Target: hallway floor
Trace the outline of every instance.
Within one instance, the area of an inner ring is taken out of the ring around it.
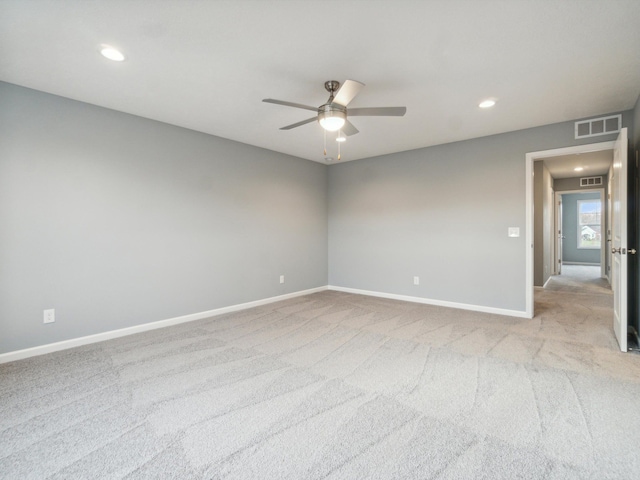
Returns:
[[[552,276],[546,285],[545,290],[572,292],[588,294],[597,294],[612,295],[611,288],[607,279],[601,277],[601,270],[600,266],[569,265],[562,265],[562,275]]]

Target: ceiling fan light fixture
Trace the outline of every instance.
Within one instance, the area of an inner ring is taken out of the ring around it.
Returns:
[[[344,126],[346,119],[346,110],[332,105],[324,105],[319,109],[318,120],[321,126],[328,131],[338,131]]]
[[[336,117],[325,117],[320,119],[320,124],[325,130],[330,131],[336,131],[343,127],[345,122],[343,118]]]

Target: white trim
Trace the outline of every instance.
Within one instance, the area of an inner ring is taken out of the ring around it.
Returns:
[[[0,364],[58,351],[117,338],[138,333],[180,324],[255,307],[327,290],[327,286],[310,289],[244,303],[177,317],[157,321],[120,329],[43,345],[11,352],[0,354]]]
[[[522,318],[530,318],[525,312],[521,311],[482,306],[446,301],[430,299],[426,298],[386,293],[329,285],[327,290],[384,298],[410,302],[439,306],[468,310],[479,312],[496,314]]]
[[[551,271],[550,279],[552,275],[560,275],[562,272],[562,250],[560,247],[560,234],[562,227],[560,219],[562,211],[562,195],[558,192],[554,192],[553,197],[553,221],[551,222],[553,225],[551,237],[551,247],[553,250],[553,259],[551,260],[553,263]]]
[[[526,230],[525,240],[526,272],[525,287],[526,291],[525,310],[528,318],[533,318],[534,312],[534,298],[533,277],[534,273],[533,256],[533,231],[534,227],[533,208],[534,204],[533,199],[533,161],[565,155],[570,155],[578,153],[586,153],[595,151],[612,150],[616,142],[610,141],[593,144],[580,145],[549,150],[525,153],[525,168],[526,174],[525,178]]]
[[[533,192],[534,179],[533,176],[533,164],[534,158],[531,153],[527,153],[525,159],[525,223],[526,227],[525,236],[525,309],[528,318],[533,318],[534,314],[533,300],[534,284],[533,254],[534,250],[533,235],[534,224],[533,205],[534,205]]]
[[[563,261],[563,265],[568,265],[587,266],[594,266],[601,267],[601,264],[599,263],[579,262]]]

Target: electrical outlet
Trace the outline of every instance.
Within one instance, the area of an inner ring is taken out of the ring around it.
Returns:
[[[285,283],[285,279],[284,275],[280,275],[280,284],[284,284]]]
[[[413,279],[413,284],[415,285],[419,285],[420,280],[418,276],[414,276]]]
[[[43,322],[44,324],[51,323],[55,322],[55,309],[46,309],[48,310],[44,310]]]

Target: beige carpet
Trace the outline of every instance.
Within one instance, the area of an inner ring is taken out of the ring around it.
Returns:
[[[611,294],[564,290],[558,286],[536,290],[536,318],[526,320],[333,292],[324,292],[218,317],[17,362],[0,366],[0,478],[70,478],[409,479],[637,479],[640,465],[640,357],[618,352],[611,328]]]

